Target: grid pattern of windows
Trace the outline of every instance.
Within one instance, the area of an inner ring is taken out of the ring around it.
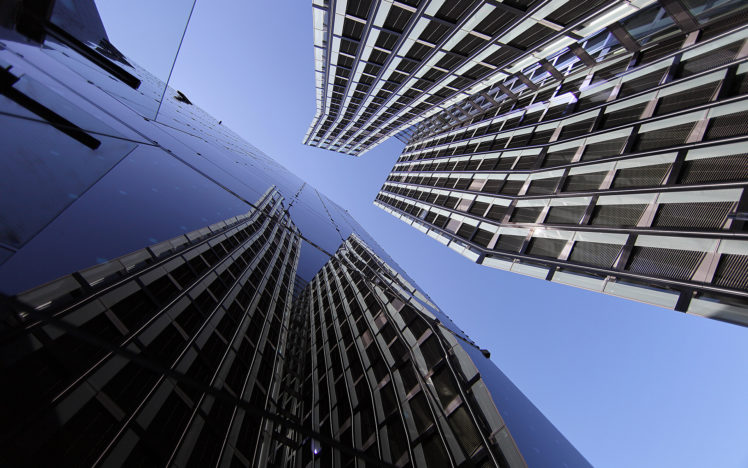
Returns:
[[[393,135],[404,141],[437,133],[510,110],[547,102],[556,90],[545,86],[569,73],[573,74],[595,63],[595,59],[610,54],[626,45],[599,35],[585,42],[586,46],[569,40],[568,31],[576,38],[594,33],[652,2],[640,0],[629,10],[621,12],[614,1],[585,2],[540,0],[499,5],[485,0],[433,0],[412,5],[398,2],[364,2],[343,1],[314,4],[316,112],[303,143],[357,156]],[[644,45],[658,30],[636,30],[636,39]],[[522,118],[525,124],[542,119],[544,111],[536,109]],[[658,78],[649,76],[628,86],[627,93],[646,85]],[[653,47],[646,47],[648,61],[663,51]],[[575,90],[583,82],[577,79],[575,86],[564,85],[563,93]],[[558,106],[544,116],[546,120],[566,106]],[[676,47],[670,37],[662,46]],[[521,145],[523,140],[515,137],[511,145]],[[518,61],[528,66],[515,67]],[[633,23],[630,28],[642,28]]]
[[[475,369],[459,346],[476,346],[434,319],[435,306],[353,234],[307,285],[294,293],[301,240],[277,191],[270,191],[251,212],[79,272],[21,294],[1,344],[4,350],[13,350],[12,359],[3,362],[2,375],[16,384],[4,387],[4,396],[17,402],[3,410],[3,418],[19,424],[4,427],[3,437],[14,442],[2,459],[15,463],[50,462],[60,457],[85,466],[98,460],[142,465],[179,464],[214,465],[225,461],[237,466],[307,466],[314,458],[324,466],[348,466],[358,458],[378,464],[429,466],[436,451],[444,456],[439,462],[509,467],[524,465],[516,445],[496,442],[495,434],[508,434]]]
[[[3,399],[0,462],[4,466],[323,466],[527,466],[496,407],[525,408],[510,424],[550,433],[543,455],[575,467],[589,464],[492,364],[487,351],[479,349],[390,262],[381,248],[358,237],[367,235],[338,207],[195,106],[183,93],[167,88],[156,125],[147,102],[165,85],[131,64],[104,37],[83,43],[73,36],[34,47],[3,30],[2,71],[6,99],[1,101],[7,176],[0,188],[4,215],[0,221],[0,376]],[[74,3],[81,32],[90,38],[104,36],[92,1],[56,2],[69,11]],[[495,233],[465,225],[456,232],[488,246]],[[396,33],[407,27],[408,15],[395,10],[386,26]],[[456,196],[433,195],[446,207],[464,209],[469,200]],[[358,1],[345,11],[354,19],[366,16],[373,2]],[[450,177],[439,184],[468,190],[471,179]],[[364,33],[355,19],[342,30],[351,39]],[[444,9],[440,17],[460,16],[464,4]],[[428,31],[435,42],[444,31],[436,27]],[[468,39],[458,47],[471,51],[477,44]],[[423,56],[424,48],[413,46],[412,59]],[[537,440],[525,436],[524,446],[537,448]],[[382,34],[382,47],[392,47],[392,38]],[[498,216],[497,206],[486,205],[488,216]],[[36,22],[36,15],[18,14],[20,20]],[[409,11],[412,2],[405,0],[396,9]],[[530,464],[538,451],[527,449]],[[446,213],[443,225],[454,226]],[[351,41],[342,45],[353,54]]]
[[[495,414],[488,414],[479,388],[484,384],[474,375],[475,369],[458,359],[454,347],[460,339],[464,346],[475,346],[434,320],[430,303],[415,299],[413,288],[368,247],[361,239],[354,235],[350,237],[301,292],[296,304],[301,316],[295,318],[299,329],[307,332],[298,335],[298,351],[304,356],[302,372],[285,374],[289,384],[282,387],[281,402],[299,401],[303,408],[303,423],[343,444],[371,454],[381,454],[382,460],[397,466],[432,466],[434,453],[441,454],[440,464],[447,466],[467,463],[477,466],[511,466],[518,453],[515,446],[499,447],[490,435],[505,428],[496,425]],[[300,452],[302,467],[316,459],[322,466],[347,466],[354,460],[350,455],[335,448],[316,451],[306,439]],[[450,445],[448,441],[457,439],[461,448]],[[302,382],[296,375],[305,376]]]
[[[241,402],[262,411],[270,411],[277,396],[276,378],[283,359],[277,351],[285,339],[301,238],[284,209],[281,195],[270,190],[253,211],[72,274],[18,295],[13,322],[7,324],[1,347],[14,353],[2,366],[3,381],[15,383],[4,387],[4,397],[16,403],[4,407],[3,420],[17,423],[3,426],[3,440],[12,441],[2,458],[12,464],[54,464],[57,459],[81,466],[107,460],[153,466],[189,462],[205,465],[232,458],[238,465],[253,466],[263,435],[258,429],[265,420],[245,410]],[[241,403],[233,403],[218,394],[230,395]]]
[[[374,203],[473,260],[499,268],[631,297],[627,288],[633,285],[654,303],[688,312],[691,298],[704,294],[727,303],[748,305],[748,295],[735,268],[717,268],[721,257],[748,255],[748,232],[745,221],[748,160],[745,156],[748,60],[748,28],[731,17],[746,8],[736,3],[714,11],[709,2],[691,2],[683,11],[696,19],[690,26],[682,22],[683,16],[654,3],[602,30],[591,30],[572,47],[555,51],[541,64],[524,61],[521,70],[505,78],[488,92],[492,105],[479,111],[456,103],[453,119],[441,114],[414,126],[402,153]],[[522,47],[529,47],[542,28],[528,28]],[[576,279],[575,273],[592,273],[605,281]],[[649,287],[663,292],[661,296],[648,295]],[[618,281],[626,281],[626,287],[607,286]],[[470,98],[475,102],[486,93],[479,92]],[[730,250],[719,246],[728,239]]]

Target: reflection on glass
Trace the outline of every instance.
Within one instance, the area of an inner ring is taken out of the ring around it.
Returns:
[[[0,437],[5,443],[0,466],[51,466],[62,460],[74,466],[302,466],[313,457],[326,467],[358,460],[372,466],[436,466],[447,459],[456,466],[526,466],[494,403],[487,367],[478,374],[475,361],[490,361],[341,207],[288,171],[174,91],[160,97],[173,55],[153,75],[144,71],[106,28],[96,13],[112,6],[79,0],[58,1],[41,49],[25,27],[0,28],[0,69],[5,85],[0,96],[0,135],[5,151],[0,166],[0,371],[2,399],[14,404],[0,406]],[[171,6],[169,15],[128,4],[127,9],[152,13],[155,21],[181,19],[184,8]],[[159,122],[142,118],[153,115],[159,104]],[[544,451],[552,458],[557,439]],[[531,417],[532,424],[551,424]]]
[[[49,20],[37,17],[38,22],[42,22],[49,54],[57,58],[105,91],[125,101],[134,109],[146,117],[156,119],[162,99],[167,92],[168,81],[194,5],[195,0],[172,0],[165,2],[98,0],[94,3],[87,0],[67,0],[55,2]],[[137,24],[137,34],[131,33]]]

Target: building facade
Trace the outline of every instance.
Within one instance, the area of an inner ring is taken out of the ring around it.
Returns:
[[[345,211],[194,105],[185,93],[173,90],[128,59],[109,40],[92,1],[69,2],[15,2],[3,6],[0,31],[0,139],[3,143],[0,191],[0,381],[0,463],[4,466],[255,466],[319,467],[340,466],[589,466],[585,459],[452,321],[429,299]]]
[[[315,5],[315,40],[318,112],[304,142],[355,156],[393,135],[408,143],[377,197],[375,204],[468,258],[485,265],[744,325],[748,324],[748,232],[746,226],[748,159],[745,152],[748,78],[746,8],[744,2],[715,1],[568,2],[564,1],[494,2],[465,0],[461,2],[332,2]]]

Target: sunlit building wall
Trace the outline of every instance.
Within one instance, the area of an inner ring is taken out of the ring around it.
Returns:
[[[452,2],[314,2],[317,111],[304,143],[356,156],[394,135],[407,145],[377,197],[375,204],[472,260],[484,265],[736,323],[748,323],[748,234],[745,229],[748,164],[745,151],[748,63],[746,5],[736,1],[517,1],[497,2],[467,0]]]

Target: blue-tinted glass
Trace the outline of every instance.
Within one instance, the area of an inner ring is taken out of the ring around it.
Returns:
[[[559,467],[578,468],[591,467],[591,465],[540,411],[506,376],[491,360],[482,355],[478,349],[467,345],[463,345],[475,364],[491,394],[498,409],[527,463],[531,467]]]
[[[18,292],[64,275],[249,211],[252,207],[226,191],[160,149],[141,145],[82,195],[73,200],[65,197],[67,207],[51,222],[0,268],[0,282],[4,292]],[[27,200],[13,212],[19,221],[36,220],[37,213],[21,211],[30,202]],[[39,204],[54,204],[62,195],[45,191],[37,194]],[[62,184],[67,177],[51,177],[57,184]]]
[[[48,124],[10,116],[0,115],[0,138],[3,142],[3,156],[0,160],[0,171],[3,175],[4,183],[0,184],[0,242],[12,247],[19,247],[57,216],[59,212],[79,198],[90,187],[136,146],[133,142],[97,135],[102,145],[94,151]],[[0,95],[0,102],[4,109],[16,112],[15,104]]]
[[[126,10],[116,8],[112,1],[100,0],[95,2],[76,0],[62,0],[55,2],[50,19],[53,27],[47,31],[46,43],[48,53],[107,92],[128,103],[135,110],[148,118],[156,118],[161,100],[166,90],[166,85],[194,4],[194,0],[175,0],[167,2],[148,2],[137,0],[129,2],[130,8]],[[108,63],[141,80],[137,88],[111,75],[100,63]],[[123,31],[120,25],[137,25],[137,34]],[[132,12],[132,18],[122,18],[123,10]],[[140,56],[138,52],[147,49],[150,53],[146,56]],[[90,55],[98,58],[94,61],[90,60]],[[144,63],[138,63],[141,58],[148,61]]]

